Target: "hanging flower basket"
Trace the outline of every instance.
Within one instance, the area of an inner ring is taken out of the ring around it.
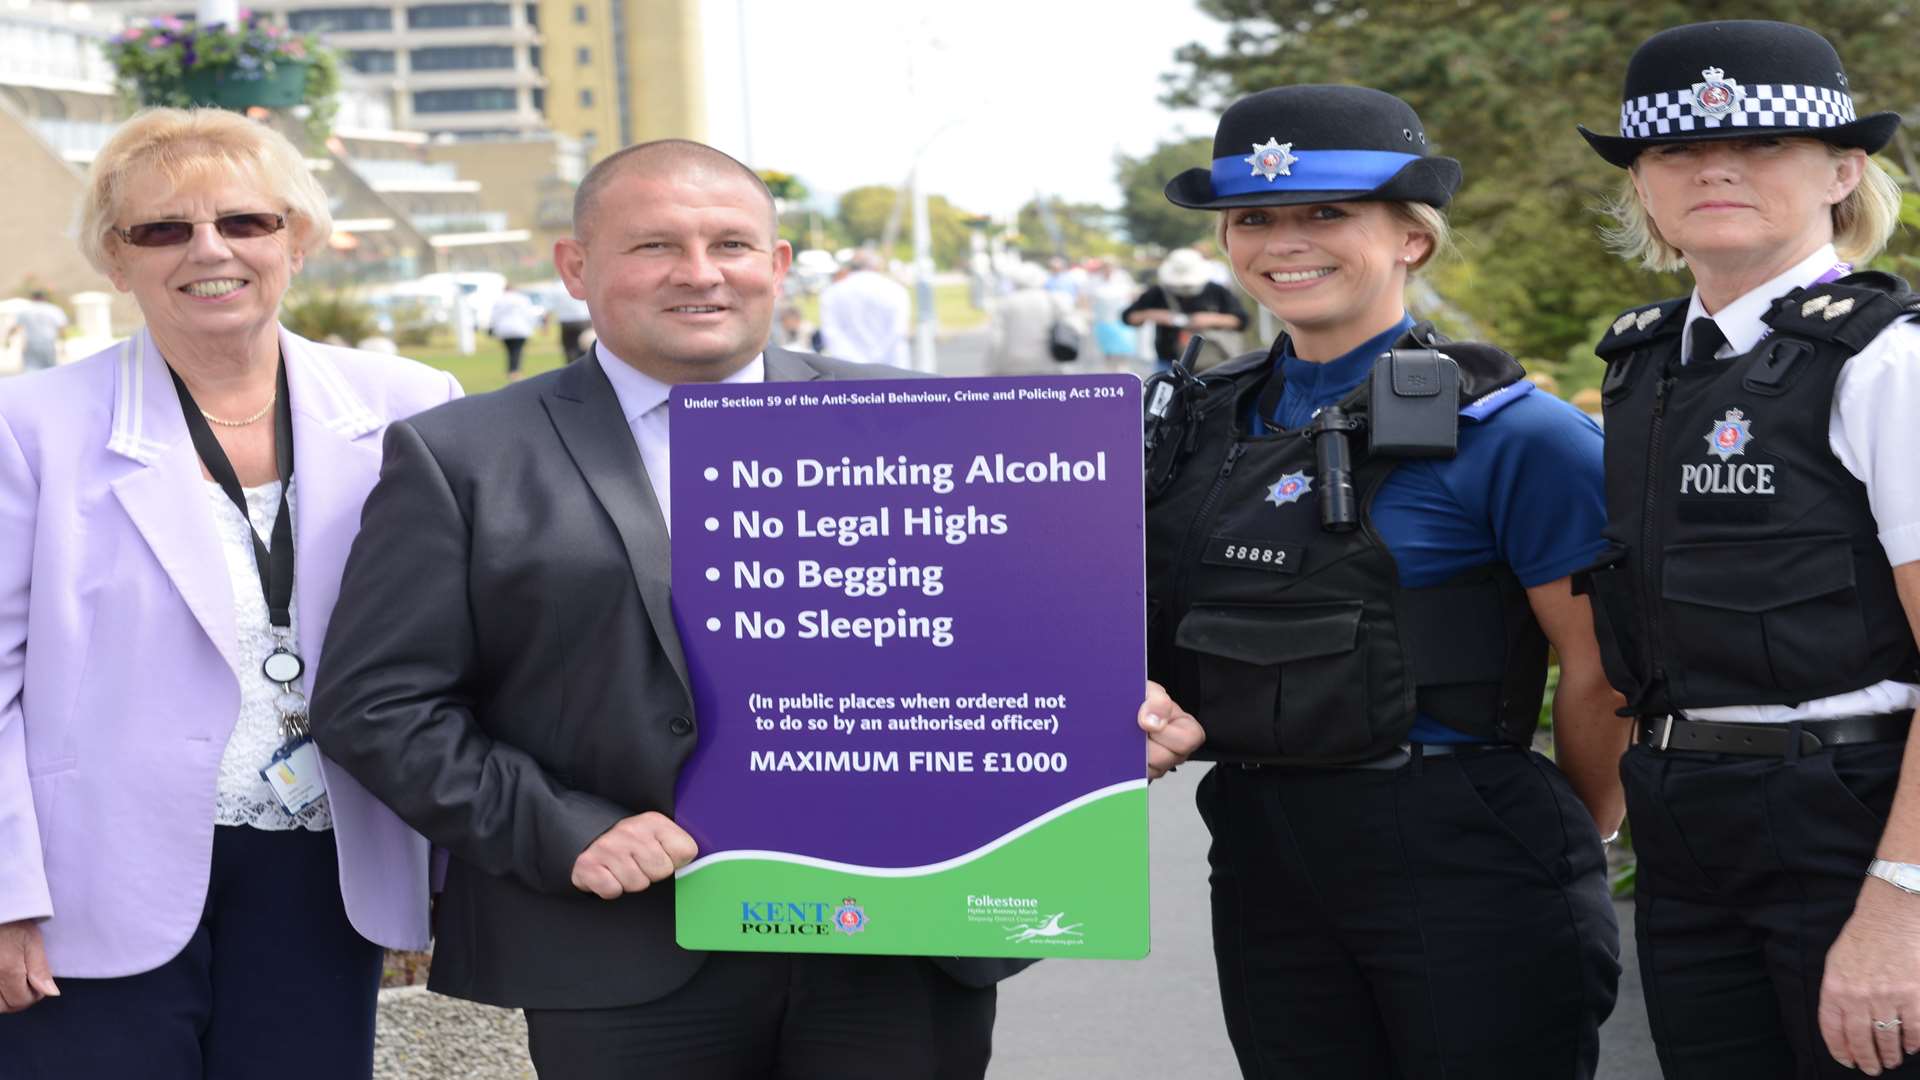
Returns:
[[[217,25],[202,29],[189,20],[165,17],[132,25],[105,46],[126,97],[142,106],[217,107],[241,112],[254,107],[285,109],[306,106],[308,132],[317,140],[324,139],[335,110],[339,79],[336,57],[308,36],[292,34],[280,27],[247,20],[237,27]]]
[[[289,108],[306,103],[306,87],[311,69],[310,62],[282,61],[269,68],[201,67],[187,73],[171,86],[142,87],[143,104],[156,105],[169,104],[181,92],[196,106],[212,106],[239,111],[255,106],[271,108]]]

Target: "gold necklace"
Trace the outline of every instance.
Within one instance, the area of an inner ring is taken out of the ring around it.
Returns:
[[[240,420],[223,419],[201,409],[202,415],[209,421],[215,424],[227,427],[237,428],[249,426],[261,420],[274,406],[277,401],[277,391],[262,408],[250,416]]]

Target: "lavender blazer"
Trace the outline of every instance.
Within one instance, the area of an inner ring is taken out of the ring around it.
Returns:
[[[175,388],[150,335],[145,332],[71,366],[0,381],[0,922],[37,917],[56,976],[117,977],[153,969],[178,954],[201,918],[209,877],[218,766],[241,705],[233,667],[237,630],[228,572]],[[396,357],[314,344],[282,329],[298,475],[296,550],[299,634],[311,681],[365,497],[377,479],[386,424],[461,395],[451,376]],[[360,934],[390,948],[422,948],[428,940],[428,845],[342,770],[325,764],[346,913]]]

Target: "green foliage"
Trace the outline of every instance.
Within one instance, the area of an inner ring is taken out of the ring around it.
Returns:
[[[331,337],[352,345],[379,332],[373,313],[368,306],[342,291],[317,291],[290,296],[282,305],[281,321],[289,330],[310,340],[324,341]]]
[[[305,66],[303,101],[310,110],[306,123],[308,134],[317,143],[325,140],[336,112],[340,79],[337,55],[309,35],[294,34],[279,26],[252,20],[239,28],[219,25],[203,30],[191,21],[165,16],[128,28],[105,45],[107,57],[114,67],[122,91],[131,102],[185,108],[198,104],[183,82],[187,75],[203,72],[230,71],[258,78],[270,78],[286,64]]]
[[[809,189],[796,175],[777,170],[763,169],[757,172],[775,198],[788,202],[802,202],[810,195]]]
[[[1029,200],[1018,212],[1016,223],[1020,250],[1030,258],[1043,260],[1048,256],[1064,253],[1069,259],[1078,260],[1093,257],[1114,257],[1128,250],[1117,237],[1117,226],[1113,210],[1090,203],[1067,204],[1050,198],[1047,208],[1054,224],[1060,231],[1064,252],[1059,250],[1036,200]]]
[[[1121,219],[1133,242],[1171,250],[1211,236],[1215,215],[1175,206],[1166,199],[1163,188],[1172,177],[1190,168],[1207,166],[1211,161],[1212,137],[1196,137],[1177,142],[1162,143],[1142,159],[1116,155],[1116,178],[1122,194]]]
[[[884,238],[887,223],[892,214],[898,194],[898,188],[881,185],[869,185],[848,190],[838,201],[838,218],[841,231],[849,247],[876,244]],[[929,234],[935,264],[950,267],[964,266],[971,250],[968,212],[954,206],[942,195],[932,194],[927,197]],[[896,230],[894,250],[887,254],[900,258],[911,258],[911,206],[903,204]]]
[[[1589,371],[1564,372],[1564,357],[1589,354],[1599,327],[1627,306],[1687,291],[1685,277],[1649,274],[1606,252],[1595,235],[1600,206],[1625,176],[1596,156],[1573,129],[1577,122],[1604,133],[1615,132],[1627,59],[1637,44],[1662,28],[1714,18],[1776,19],[1810,25],[1833,40],[1846,62],[1860,111],[1911,111],[1920,99],[1920,57],[1911,30],[1920,0],[1747,0],[1740,2],[1654,0],[1636,5],[1502,4],[1462,0],[1199,0],[1203,11],[1231,24],[1223,52],[1188,44],[1175,54],[1186,70],[1168,96],[1170,104],[1219,108],[1242,94],[1277,85],[1321,82],[1362,83],[1398,94],[1420,111],[1433,150],[1462,161],[1468,179],[1450,212],[1462,238],[1463,262],[1434,276],[1436,287],[1499,343],[1527,359],[1545,360],[1572,383],[1588,386]],[[1905,234],[1887,258],[1891,265],[1914,267],[1915,237]]]

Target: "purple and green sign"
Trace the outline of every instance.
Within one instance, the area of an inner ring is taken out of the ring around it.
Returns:
[[[676,880],[677,942],[694,949],[968,956],[1140,958],[1149,947],[1145,743],[1134,722],[1144,683],[1144,609],[1139,382],[1125,375],[679,386],[671,395],[673,606],[693,685],[701,741],[681,775],[675,815],[701,849]]]

